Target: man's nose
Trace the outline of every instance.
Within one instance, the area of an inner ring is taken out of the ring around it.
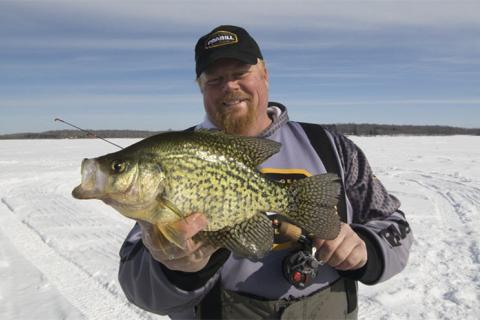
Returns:
[[[224,82],[224,86],[223,86],[225,91],[227,91],[236,90],[240,88],[238,81],[238,79],[226,79]]]

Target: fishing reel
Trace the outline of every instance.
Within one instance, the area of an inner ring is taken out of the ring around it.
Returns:
[[[283,273],[286,280],[300,290],[312,284],[317,275],[318,270],[322,263],[317,260],[312,254],[311,240],[303,236],[306,239],[299,239],[298,241],[302,247],[297,251],[293,251],[283,259]]]
[[[320,266],[324,265],[313,256],[313,243],[311,239],[302,233],[300,228],[289,223],[273,220],[274,229],[275,228],[298,244],[299,248],[289,253],[283,260],[282,267],[283,275],[287,281],[298,289],[304,289],[314,282]]]

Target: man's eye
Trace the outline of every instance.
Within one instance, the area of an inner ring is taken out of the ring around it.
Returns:
[[[248,73],[249,72],[241,72],[237,73],[234,75],[236,79],[240,79],[245,77]]]
[[[207,85],[212,86],[220,84],[221,80],[220,78],[212,78],[214,79],[207,80]]]

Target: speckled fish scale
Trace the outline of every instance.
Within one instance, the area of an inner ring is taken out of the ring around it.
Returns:
[[[199,131],[195,132],[167,132],[143,140],[123,150],[95,159],[96,169],[103,173],[95,173],[92,163],[86,169],[90,175],[95,174],[95,179],[85,175],[85,181],[73,191],[74,196],[80,198],[100,198],[130,218],[145,220],[158,226],[160,231],[172,242],[181,245],[180,237],[170,226],[171,222],[196,212],[204,212],[209,222],[204,232],[200,233],[197,237],[228,248],[241,256],[259,258],[271,248],[273,237],[271,222],[263,212],[270,211],[277,212],[305,229],[308,233],[328,239],[335,237],[339,229],[339,221],[335,207],[340,189],[337,176],[329,174],[310,177],[288,184],[272,181],[258,171],[257,166],[279,151],[281,144],[270,140],[230,135],[218,132]],[[107,181],[103,186],[88,190],[94,180]],[[112,172],[113,168],[122,168],[117,172]]]

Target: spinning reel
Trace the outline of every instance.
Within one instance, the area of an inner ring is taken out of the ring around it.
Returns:
[[[289,253],[284,259],[282,264],[283,274],[287,281],[298,289],[303,289],[310,285],[314,280],[318,272],[319,267],[323,265],[323,262],[317,260],[314,256],[312,240],[301,232],[303,231],[298,227],[286,222],[277,220],[273,220],[273,225],[277,232],[293,240],[301,247]]]

